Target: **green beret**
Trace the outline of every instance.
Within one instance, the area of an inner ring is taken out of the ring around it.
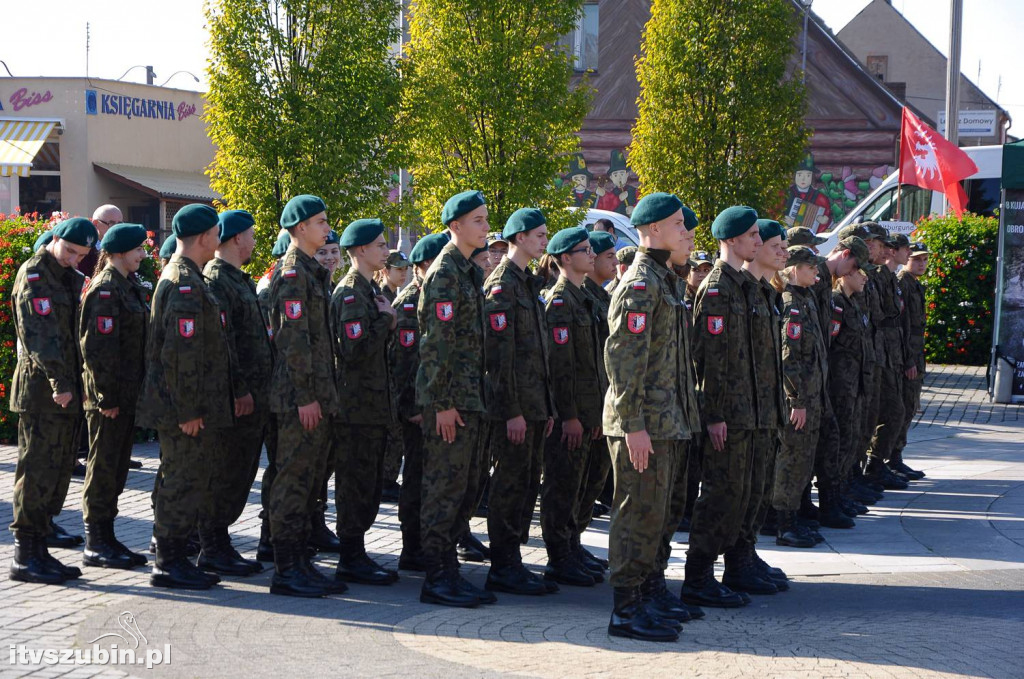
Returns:
[[[453,196],[446,202],[442,211],[441,220],[442,224],[449,226],[450,222],[486,204],[485,198],[482,192],[474,190],[470,190],[459,193]]]
[[[764,243],[773,237],[780,236],[782,241],[787,241],[787,233],[780,223],[774,220],[768,219],[758,219],[756,222],[758,226],[760,238]]]
[[[904,234],[898,233],[891,235],[889,241],[892,247],[897,249],[904,247],[909,247],[910,243],[909,238]]]
[[[604,231],[594,231],[589,233],[589,241],[595,255],[600,254],[615,247],[616,240],[612,235]]]
[[[159,253],[160,258],[165,259],[170,259],[175,254],[177,245],[177,237],[172,233],[165,238],[160,248]]]
[[[206,232],[213,228],[218,226],[219,215],[213,207],[206,204],[194,203],[182,207],[174,216],[172,222],[172,231],[179,239],[184,237],[197,236]]]
[[[366,245],[376,240],[384,232],[384,225],[380,219],[372,218],[374,219],[358,219],[352,222],[346,227],[341,235],[340,242],[341,247],[345,249]]]
[[[683,208],[682,202],[673,194],[657,192],[646,195],[640,199],[634,208],[630,218],[631,224],[638,226],[650,224],[664,220]]]
[[[399,250],[391,250],[386,260],[386,266],[390,268],[407,268],[411,263],[407,255]]]
[[[333,229],[329,230],[325,241],[325,245],[340,245],[340,239],[336,231],[335,232]],[[288,238],[290,243],[290,236],[285,233],[284,237]]]
[[[681,209],[683,213],[685,226],[688,231],[693,231],[698,225],[699,220],[695,212],[687,206],[683,205]]]
[[[929,255],[930,253],[927,248],[926,244],[922,242],[911,242],[909,245],[911,257]]]
[[[713,259],[709,253],[704,251],[693,251],[689,257],[688,261],[691,267],[696,267],[705,264],[711,266],[715,265]]]
[[[840,241],[853,237],[858,238],[865,242],[875,237],[863,224],[851,224],[839,230],[837,236]]]
[[[626,246],[616,252],[616,258],[619,263],[627,266],[632,264],[635,258],[635,256],[638,250],[636,246]]]
[[[319,197],[307,194],[303,194],[294,197],[288,201],[281,215],[280,224],[284,229],[290,229],[316,215],[326,211],[326,206],[323,201]]]
[[[39,251],[39,248],[47,245],[52,241],[53,237],[53,229],[47,231],[40,234],[34,243],[33,248],[33,252]]]
[[[110,227],[102,238],[101,248],[108,253],[115,254],[128,252],[138,247],[144,243],[147,237],[146,227],[138,224],[120,223]]]
[[[450,240],[447,234],[433,233],[435,234],[429,234],[419,239],[412,249],[410,255],[410,261],[414,264],[420,264],[435,259]]]
[[[559,230],[550,240],[547,247],[547,253],[556,257],[568,253],[579,244],[585,242],[589,243],[589,235],[585,227],[580,226]],[[610,237],[606,232],[600,232],[604,235]]]
[[[489,247],[485,244],[483,247],[475,248],[471,254],[470,259],[473,259],[479,255],[483,253],[487,253],[489,251]]]
[[[712,226],[712,236],[720,241],[741,236],[757,223],[758,217],[757,212],[751,207],[738,205],[724,209],[714,220]]]
[[[786,240],[793,246],[802,245],[810,247],[815,247],[826,242],[827,239],[816,235],[809,228],[803,227],[791,227],[786,231],[787,236]]]
[[[791,267],[800,264],[808,264],[816,267],[821,262],[825,259],[820,257],[810,248],[806,246],[793,246],[787,248],[788,256],[786,266]]]
[[[244,210],[230,210],[220,213],[218,219],[220,226],[220,242],[222,243],[254,226],[254,218],[250,213]]]
[[[98,233],[95,227],[90,220],[80,217],[75,217],[63,221],[57,224],[53,231],[53,237],[68,241],[77,245],[85,247],[93,247],[98,239]]]
[[[841,240],[836,247],[838,251],[848,250],[852,252],[853,256],[857,259],[859,268],[866,272],[874,271],[878,266],[870,263],[870,252],[864,240],[856,236],[852,236]]]
[[[520,208],[513,213],[508,219],[505,226],[502,231],[502,237],[506,240],[514,234],[523,233],[546,225],[546,220],[544,215],[539,209],[533,208]]]
[[[283,256],[290,246],[291,242],[290,234],[287,231],[281,234],[280,234],[273,247],[271,253],[273,257],[278,258]]]

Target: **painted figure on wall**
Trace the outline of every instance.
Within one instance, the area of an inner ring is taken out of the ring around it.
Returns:
[[[594,194],[589,189],[589,185],[593,176],[587,167],[586,161],[581,154],[576,154],[570,162],[569,170],[567,176],[571,185],[574,204],[577,207],[589,208],[594,207],[595,201]]]
[[[607,180],[599,183],[595,193],[598,195],[596,208],[618,212],[626,216],[630,216],[637,200],[637,188],[628,184],[631,173],[626,163],[625,155],[622,150],[613,150],[611,154]]]
[[[817,171],[812,154],[808,153],[794,172],[794,181],[789,190],[783,218],[789,226],[804,226],[816,232],[827,231],[833,219],[832,204],[829,197],[813,186],[815,175]]]

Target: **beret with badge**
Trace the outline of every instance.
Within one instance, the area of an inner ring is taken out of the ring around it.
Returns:
[[[506,240],[515,234],[522,233],[541,227],[546,226],[546,219],[541,210],[534,208],[520,208],[513,213],[508,219],[502,231],[502,237]]]
[[[53,237],[58,238],[83,247],[93,247],[98,239],[98,233],[95,227],[90,220],[80,217],[75,217],[63,221],[57,224],[53,230]]]
[[[376,218],[370,219],[358,219],[350,223],[343,231],[340,238],[340,246],[347,249],[366,245],[375,241],[384,232],[384,226],[381,220]]]
[[[40,248],[49,244],[53,238],[53,230],[51,229],[39,235],[33,245],[32,251],[35,252]]]
[[[584,226],[577,226],[558,231],[550,240],[547,247],[547,253],[555,257],[568,253],[582,243],[589,243],[591,237]],[[610,234],[604,233],[607,237]]]
[[[486,201],[483,193],[477,190],[469,190],[457,194],[448,199],[443,208],[441,216],[441,223],[447,226],[454,220],[482,206],[486,205]]]
[[[219,215],[211,205],[195,203],[182,207],[174,216],[172,220],[172,231],[178,239],[196,236],[203,234],[219,225]]]
[[[655,192],[647,195],[640,199],[634,208],[630,216],[630,223],[635,226],[642,226],[661,221],[671,216],[684,207],[679,198],[673,194],[661,192]]]
[[[280,225],[286,229],[290,229],[320,213],[326,212],[326,205],[319,197],[307,194],[303,194],[291,198],[286,204],[281,216]]]
[[[782,241],[787,241],[788,236],[787,232],[780,223],[774,220],[762,218],[756,220],[758,227],[761,240],[765,242],[774,237],[780,237]]]
[[[616,241],[612,235],[604,231],[594,231],[589,233],[589,241],[595,255],[597,255],[614,248]]]
[[[220,242],[223,243],[237,235],[246,231],[254,226],[255,221],[252,215],[248,211],[242,210],[227,210],[219,214],[220,234]]]
[[[729,207],[721,211],[712,224],[712,236],[719,240],[726,240],[743,235],[756,225],[758,217],[757,212],[751,207],[738,205]]]
[[[101,242],[101,248],[108,253],[115,254],[125,253],[137,248],[145,242],[147,238],[146,228],[139,224],[120,223],[110,227],[104,235]]]
[[[695,212],[687,206],[683,205],[681,209],[683,213],[685,226],[688,231],[693,231],[698,225],[699,221]]]
[[[414,264],[420,264],[435,259],[450,240],[447,234],[436,233],[429,234],[419,239],[412,249],[410,255],[410,261]]]

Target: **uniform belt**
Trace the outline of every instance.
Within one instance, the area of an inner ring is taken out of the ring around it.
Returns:
[[[898,322],[898,318],[885,318],[880,322],[879,327],[886,328],[897,328],[901,327],[900,323]]]

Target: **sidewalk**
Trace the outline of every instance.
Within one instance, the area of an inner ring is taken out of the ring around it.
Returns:
[[[403,572],[401,581],[388,589],[353,585],[346,596],[320,600],[300,600],[268,595],[269,574],[226,582],[209,592],[187,593],[150,588],[147,571],[110,571],[85,567],[83,578],[64,588],[0,581],[0,645],[45,649],[90,648],[95,637],[121,631],[117,616],[130,611],[145,638],[138,650],[171,648],[171,662],[153,667],[24,665],[0,659],[0,677],[30,676],[277,677],[301,676],[490,677],[500,675],[564,678],[568,676],[859,677],[1021,677],[1024,660],[1024,430],[1019,407],[987,403],[983,369],[935,366],[927,380],[922,412],[911,433],[905,459],[929,475],[903,492],[891,492],[849,531],[823,531],[828,542],[812,550],[783,550],[766,538],[758,547],[764,559],[783,568],[794,578],[790,592],[757,599],[743,610],[708,610],[705,620],[686,624],[678,644],[650,644],[609,638],[605,631],[612,598],[607,582],[592,589],[563,588],[561,594],[539,598],[499,595],[499,604],[466,611],[430,606],[418,602],[421,576]],[[136,447],[145,469],[132,472],[122,500],[117,533],[131,549],[146,550],[151,530],[150,492],[158,460],[153,444]],[[400,546],[396,506],[384,504],[366,547],[388,566],[395,567]],[[258,481],[245,514],[232,531],[240,551],[252,555],[259,533]],[[16,449],[0,446],[0,522],[9,523]],[[74,479],[60,523],[79,533],[81,480]],[[608,520],[600,519],[584,538],[596,553],[606,551]],[[546,558],[536,525],[523,557],[530,566],[542,566]],[[675,588],[681,582],[686,534],[680,532],[669,574]],[[0,533],[0,563],[7,567],[14,547],[7,531]],[[482,585],[487,566],[465,565],[463,573]],[[53,550],[65,563],[80,562],[80,551]],[[486,536],[485,521],[474,520],[476,534]],[[333,571],[333,559],[318,564]]]

